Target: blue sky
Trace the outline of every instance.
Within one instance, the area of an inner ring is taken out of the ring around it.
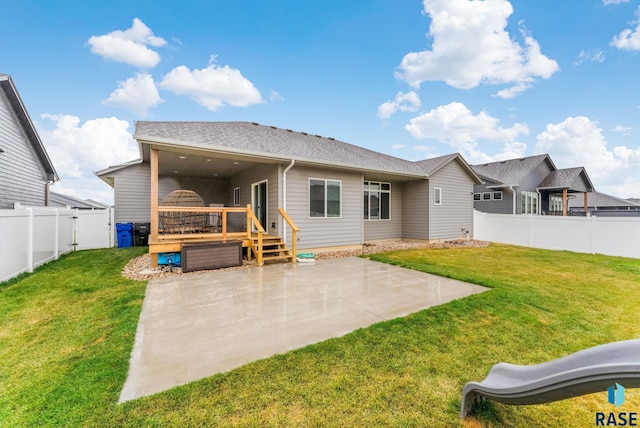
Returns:
[[[640,0],[583,0],[574,2],[507,0],[391,0],[149,1],[3,0],[0,18],[0,72],[11,75],[62,179],[52,190],[112,203],[112,190],[92,172],[139,157],[132,135],[135,120],[224,121],[249,121],[323,135],[410,160],[459,152],[472,164],[549,152],[558,168],[585,166],[597,190],[621,197],[640,197]]]

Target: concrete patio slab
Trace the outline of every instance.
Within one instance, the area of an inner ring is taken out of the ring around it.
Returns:
[[[128,377],[120,396],[120,402],[145,396],[222,372],[228,371],[250,362],[345,334],[374,323],[406,315],[423,309],[487,290],[483,287],[356,257],[317,260],[315,264],[277,264],[259,268],[223,271],[151,280],[147,287],[130,362]]]

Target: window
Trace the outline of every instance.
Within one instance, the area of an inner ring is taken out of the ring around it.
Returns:
[[[562,197],[556,196],[550,196],[550,211],[555,212],[559,212],[563,211],[562,201]]]
[[[481,193],[474,193],[473,196],[473,200],[476,201],[480,201],[481,199]]]
[[[386,220],[390,219],[390,201],[391,183],[385,183],[365,181],[364,184],[364,220]]]
[[[501,191],[495,191],[497,192],[493,192],[493,200],[502,200],[503,194],[503,192]]]
[[[240,187],[235,187],[233,193],[233,202],[234,206],[240,206]]]
[[[537,192],[521,191],[521,214],[537,214],[538,200],[538,196]]]
[[[309,216],[316,218],[341,217],[341,181],[337,180],[313,179],[309,179]]]
[[[491,192],[484,192],[482,195],[482,199],[485,201],[491,200]]]
[[[440,188],[434,188],[434,205],[441,205],[442,203],[442,189]]]

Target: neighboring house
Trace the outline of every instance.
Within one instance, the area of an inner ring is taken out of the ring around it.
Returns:
[[[84,200],[72,196],[66,195],[51,191],[50,194],[50,205],[54,207],[69,207],[73,209],[88,210],[106,209],[110,208],[108,205],[88,199]]]
[[[5,74],[0,74],[0,209],[13,208],[15,202],[32,206],[49,206],[49,186],[59,179],[26,109],[10,76]]]
[[[278,211],[281,207],[298,227],[297,244],[300,249],[314,249],[330,247],[359,246],[367,242],[392,239],[438,240],[465,237],[472,233],[473,222],[471,192],[481,181],[459,153],[418,162],[403,160],[330,138],[246,122],[137,122],[134,138],[139,142],[141,159],[95,173],[114,188],[116,222],[152,222],[152,243],[155,223],[161,229],[151,214],[171,191],[182,189],[196,191],[208,206],[228,206],[226,230],[246,231],[246,222],[232,219],[235,212],[249,205],[268,235],[280,236],[290,243],[291,233]]]
[[[640,217],[640,203],[634,201],[630,199],[623,199],[602,193],[598,192],[588,192],[588,201],[587,212],[591,215],[602,217]],[[569,205],[571,212],[575,212],[584,215],[584,207],[581,200],[575,199],[569,199]]]
[[[582,203],[583,207],[587,205],[587,193],[595,191],[584,167],[557,169],[548,154],[533,156],[471,166],[484,183],[475,186],[473,197],[475,209],[482,212],[508,214],[533,214],[568,215],[569,209],[568,201],[577,194],[582,195]]]

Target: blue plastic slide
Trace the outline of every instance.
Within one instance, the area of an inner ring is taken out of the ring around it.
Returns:
[[[636,339],[606,344],[586,349],[552,361],[535,365],[525,366],[502,363],[495,364],[482,382],[469,382],[464,386],[460,414],[461,419],[466,418],[473,402],[478,399],[484,398],[507,404],[525,405],[545,403],[607,390],[616,383],[626,388],[640,388],[640,339]]]

